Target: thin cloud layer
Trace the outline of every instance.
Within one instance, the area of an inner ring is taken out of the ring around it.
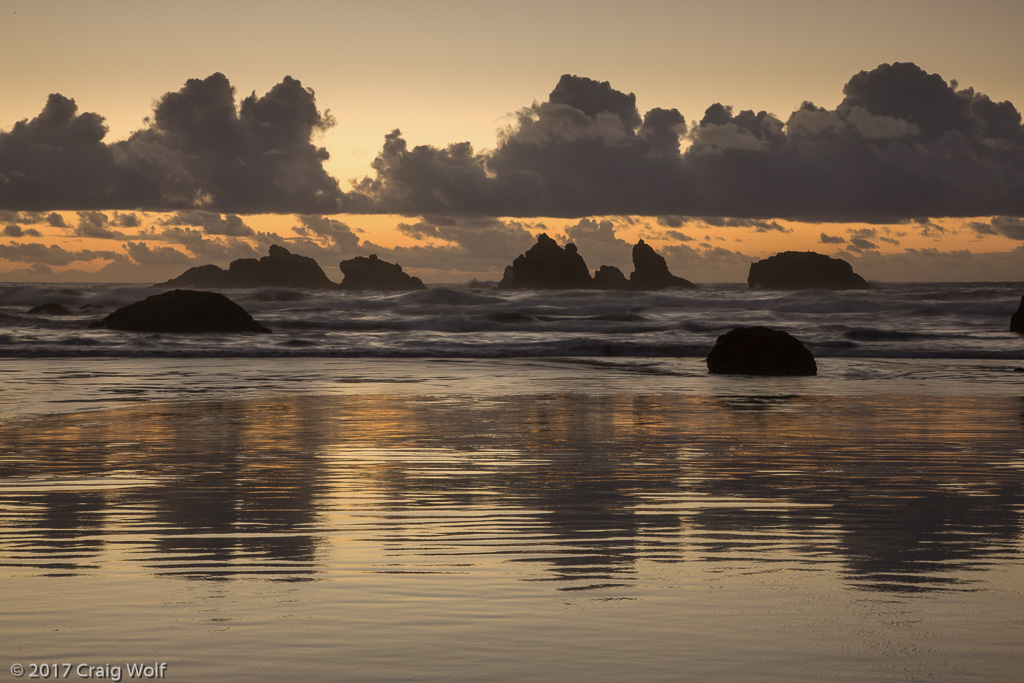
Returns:
[[[148,126],[120,142],[104,143],[107,128],[100,114],[78,112],[75,101],[60,94],[51,95],[39,116],[16,123],[9,132],[0,133],[0,208],[29,211],[122,209],[166,211],[184,209],[242,213],[332,213],[342,210],[345,198],[336,181],[322,167],[329,153],[311,142],[313,136],[334,124],[329,114],[318,111],[313,91],[289,76],[260,98],[254,93],[236,105],[234,89],[223,74],[215,73],[205,79],[190,79],[179,91],[167,93],[157,102]]]
[[[492,152],[475,153],[468,143],[410,148],[398,130],[391,132],[373,165],[376,175],[355,186],[380,211],[411,214],[434,213],[577,217],[594,215],[695,216],[882,222],[925,216],[940,217],[1024,214],[1024,134],[1020,114],[1011,102],[996,102],[970,88],[963,89],[910,63],[893,63],[854,75],[844,88],[844,99],[833,111],[806,102],[784,122],[767,112],[739,111],[718,103],[709,106],[702,119],[690,128],[676,109],[652,109],[641,117],[633,95],[614,90],[609,83],[565,74],[546,101],[523,109]]]

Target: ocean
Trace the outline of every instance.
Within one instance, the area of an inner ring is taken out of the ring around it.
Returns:
[[[53,670],[124,676],[144,665],[169,680],[556,681],[1010,681],[1024,667],[1024,336],[1008,332],[1024,283],[878,284],[865,291],[767,292],[730,284],[652,293],[503,291],[469,284],[396,294],[258,289],[226,292],[274,334],[175,336],[87,329],[90,321],[158,291],[134,285],[0,285],[0,578],[2,665],[54,679]],[[817,377],[710,376],[703,361],[717,336],[738,325],[783,328],[805,343],[819,361]],[[44,303],[63,303],[70,315],[28,314]]]

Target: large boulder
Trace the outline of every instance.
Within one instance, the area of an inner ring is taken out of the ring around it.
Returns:
[[[282,287],[289,288],[327,289],[338,287],[326,275],[315,259],[292,253],[279,245],[271,245],[267,256],[258,259],[248,258],[234,260],[227,270],[211,264],[191,268],[181,275],[157,286],[165,287],[232,288]]]
[[[426,285],[418,278],[405,273],[400,265],[387,262],[379,259],[376,254],[372,254],[368,257],[357,257],[340,262],[339,266],[345,277],[340,285],[341,289],[358,290],[409,291],[427,289]]]
[[[72,311],[68,309],[65,305],[58,303],[45,303],[40,305],[35,306],[28,310],[28,314],[35,315],[64,316],[73,315]]]
[[[629,278],[630,289],[639,290],[657,290],[675,287],[682,288],[697,288],[693,283],[683,278],[671,274],[663,257],[655,252],[653,248],[641,239],[633,246],[632,255],[634,269]]]
[[[255,320],[240,306],[223,295],[215,292],[192,290],[174,290],[152,296],[116,310],[105,318],[91,324],[89,328],[102,328],[131,331],[165,333],[240,332],[270,333],[268,329]]]
[[[736,328],[718,338],[706,361],[709,371],[714,374],[773,375],[817,375],[817,367],[814,357],[801,342],[786,332],[758,326]]]
[[[751,263],[747,281],[750,288],[761,288],[791,290],[806,289],[828,289],[835,290],[868,288],[865,279],[854,272],[852,267],[847,261],[814,252],[805,252],[785,251],[763,260]]]
[[[573,289],[592,288],[593,284],[588,267],[574,244],[570,243],[561,248],[551,237],[541,233],[534,245],[526,252],[515,258],[512,264],[505,269],[504,276],[498,287],[505,289]]]
[[[1010,325],[1010,330],[1015,332],[1024,333],[1024,297],[1022,297],[1020,305],[1017,311],[1011,316]]]

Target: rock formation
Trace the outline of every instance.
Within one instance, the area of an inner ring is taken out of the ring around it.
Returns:
[[[779,375],[817,375],[817,367],[814,357],[801,342],[786,332],[758,326],[736,328],[718,338],[706,360],[710,374]]]
[[[28,310],[28,314],[35,315],[68,316],[74,314],[65,305],[58,303],[46,303],[44,304],[38,305]]]
[[[750,288],[760,288],[793,290],[800,289],[867,289],[867,283],[862,277],[854,272],[851,265],[844,260],[813,252],[802,252],[786,251],[751,264],[747,281]]]
[[[1020,305],[1017,311],[1011,316],[1010,325],[1010,330],[1015,332],[1024,333],[1024,297],[1022,297]]]
[[[629,281],[619,268],[614,266],[603,265],[595,272],[592,283],[596,289],[616,290],[626,290],[630,288]]]
[[[239,305],[219,293],[195,290],[174,290],[152,296],[116,310],[102,320],[92,323],[89,328],[102,328],[131,331],[166,333],[232,332],[252,332],[269,333],[268,329],[255,320]]]
[[[372,254],[368,257],[357,257],[340,262],[339,267],[344,275],[344,279],[340,285],[341,289],[356,290],[410,291],[427,289],[425,284],[418,278],[405,273],[400,265],[387,262],[379,259],[376,254]]]
[[[541,234],[534,245],[526,252],[520,255],[504,270],[504,276],[498,287],[505,289],[563,289],[592,288],[593,284],[588,267],[573,243],[566,244],[564,248],[558,246],[556,242],[545,234]]]
[[[674,287],[685,288],[696,288],[693,283],[683,278],[675,276],[670,273],[664,258],[656,252],[641,239],[633,246],[632,255],[634,270],[629,277],[629,288],[636,290],[657,290]]]
[[[316,261],[310,257],[293,254],[283,247],[272,244],[268,255],[259,259],[246,258],[234,260],[226,270],[215,265],[204,265],[191,268],[181,275],[157,286],[168,287],[233,288],[279,287],[321,289],[334,288],[338,285],[330,280]]]

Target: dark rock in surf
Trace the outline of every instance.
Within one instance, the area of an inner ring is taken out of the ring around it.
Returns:
[[[1024,297],[1022,297],[1018,310],[1011,316],[1010,323],[1010,330],[1019,333],[1024,333]]]
[[[36,315],[65,316],[73,314],[72,311],[62,304],[58,303],[46,303],[34,307],[29,310],[27,314]]]
[[[219,289],[232,288],[280,287],[287,288],[328,289],[338,287],[326,275],[315,259],[292,253],[279,245],[271,245],[267,256],[257,259],[247,258],[234,260],[227,270],[211,264],[191,268],[180,276],[156,286],[161,287],[190,287]]]
[[[657,290],[676,287],[681,288],[697,288],[693,283],[683,278],[671,274],[663,257],[655,252],[656,251],[641,239],[633,246],[632,255],[634,269],[629,278],[629,288],[636,290]]]
[[[594,274],[592,283],[595,288],[607,290],[626,290],[630,288],[629,281],[619,268],[614,266],[602,265]]]
[[[89,328],[104,328],[117,330],[162,333],[201,333],[205,332],[258,333],[270,333],[268,329],[255,320],[240,306],[223,295],[215,292],[179,289],[155,295],[116,310],[102,320],[92,323]]]
[[[526,252],[516,257],[511,265],[506,267],[503,278],[499,284],[501,289],[575,289],[592,288],[593,284],[588,267],[574,244],[570,243],[561,248],[551,237],[541,233],[534,245]]]
[[[758,326],[737,328],[719,337],[706,360],[710,374],[739,374],[773,376],[802,375],[817,375],[817,369],[814,357],[798,339],[783,331]]]
[[[339,266],[345,277],[340,285],[341,289],[352,290],[412,291],[427,289],[426,285],[418,278],[405,273],[400,265],[387,262],[379,259],[376,254],[372,254],[368,257],[358,257],[340,262]]]
[[[786,251],[762,260],[751,263],[747,281],[750,288],[760,288],[791,290],[806,289],[826,289],[835,290],[868,288],[865,279],[854,272],[852,267],[847,261],[814,252],[804,252]]]

